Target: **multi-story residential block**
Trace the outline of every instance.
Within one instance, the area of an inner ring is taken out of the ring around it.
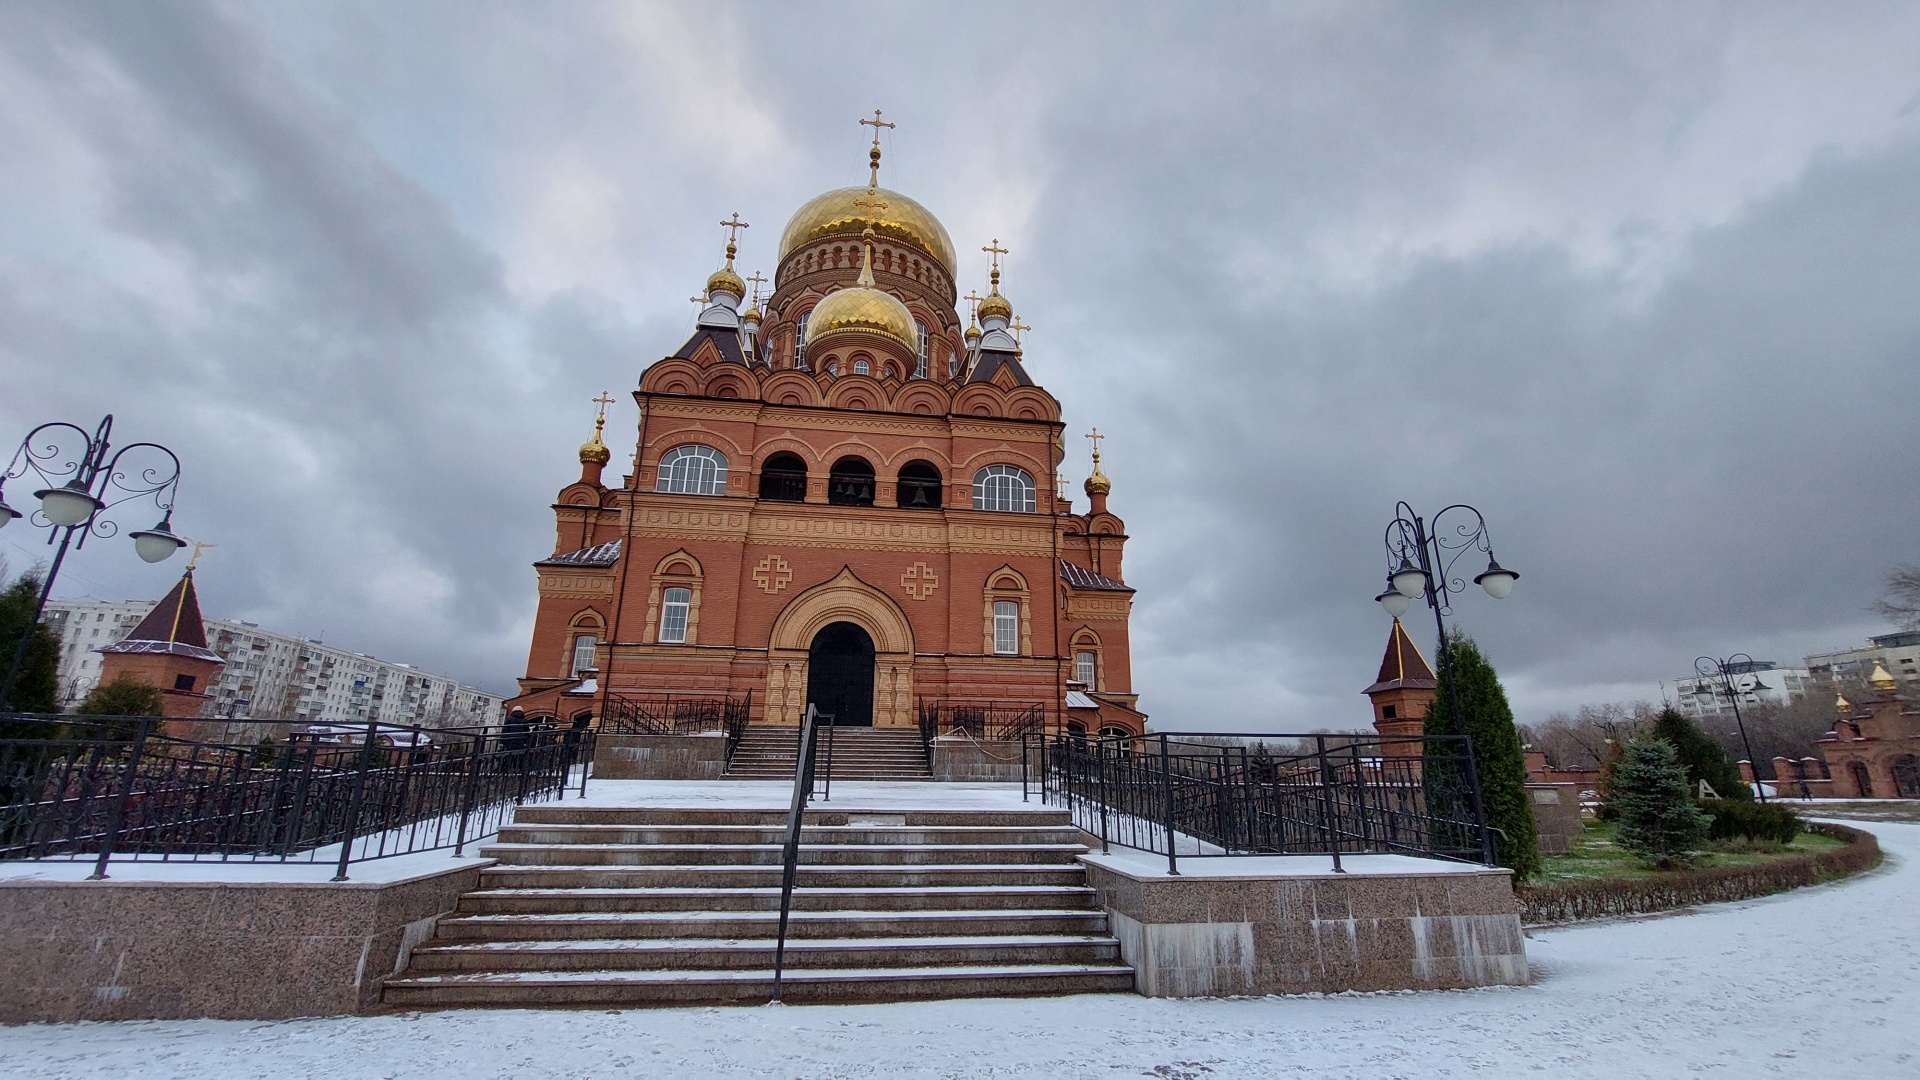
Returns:
[[[1727,670],[1741,705],[1780,704],[1802,697],[1815,685],[1807,668],[1783,666],[1773,661],[1752,661],[1730,664]],[[1733,716],[1733,707],[1718,676],[1700,676],[1696,674],[1675,680],[1675,709],[1695,720]]]
[[[206,619],[208,645],[227,665],[205,690],[210,697],[201,714],[203,719],[330,724],[372,720],[401,725],[464,727],[495,723],[500,714],[502,697],[417,668],[326,645],[320,641],[276,633],[249,622]],[[121,642],[155,606],[155,600],[49,602],[43,619],[62,641],[59,673],[62,709],[73,710],[99,681],[103,658],[98,649]]]
[[[1865,646],[1831,653],[1806,656],[1806,665],[1813,678],[1822,684],[1867,683],[1877,663],[1896,681],[1896,685],[1908,691],[1920,687],[1920,629],[1871,637]]]

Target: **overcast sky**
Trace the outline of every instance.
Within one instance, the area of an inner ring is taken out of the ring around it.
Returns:
[[[114,414],[122,438],[165,442],[186,461],[176,526],[213,548],[198,575],[207,613],[316,637],[504,691],[523,670],[535,599],[530,562],[551,550],[551,496],[574,476],[597,392],[610,388],[616,465],[631,453],[639,372],[683,342],[731,212],[745,217],[741,269],[771,271],[780,225],[811,194],[865,179],[863,114],[892,118],[882,179],[935,211],[957,242],[963,288],[984,286],[986,241],[1011,247],[1004,288],[1027,323],[1030,370],[1065,405],[1074,480],[1085,474],[1084,429],[1105,431],[1113,509],[1129,521],[1135,679],[1144,709],[1169,726],[1303,729],[1360,725],[1385,636],[1380,535],[1398,498],[1426,513],[1462,500],[1486,512],[1501,561],[1523,575],[1509,601],[1467,595],[1455,612],[1501,670],[1523,721],[1586,702],[1654,697],[1701,652],[1793,660],[1886,630],[1866,609],[1893,564],[1920,561],[1920,4],[1043,5],[438,3],[12,3],[0,10],[0,434],[9,449],[34,423]],[[157,598],[181,565],[145,566],[118,540],[71,558],[59,595]],[[19,522],[0,541],[16,569],[47,552]],[[1429,653],[1432,622],[1408,617]]]

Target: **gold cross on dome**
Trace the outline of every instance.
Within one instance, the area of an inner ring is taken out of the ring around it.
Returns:
[[[708,303],[709,299],[708,295],[704,293],[702,294],[693,296],[689,298],[689,302],[699,305],[704,306]]]
[[[878,147],[881,127],[891,129],[897,127],[896,123],[881,120],[882,110],[875,108],[873,121],[862,118],[859,123],[864,126],[870,126],[874,127],[873,140],[873,146]]]
[[[992,270],[997,273],[1000,267],[1000,256],[1009,253],[1009,249],[1000,247],[996,236],[988,245],[983,247],[981,251],[990,253],[992,257]]]
[[[875,109],[873,120],[860,119],[859,124],[874,127],[873,143],[870,152],[870,172],[869,195],[877,188],[877,176],[882,153],[880,146],[880,128],[892,129],[898,126],[892,122],[886,122],[881,119],[882,113],[881,109]]]
[[[724,220],[718,223],[729,231],[729,244],[735,242],[738,229],[750,227],[749,223],[740,220],[738,212],[734,211],[729,220]]]
[[[607,391],[603,390],[602,394],[592,400],[600,405],[598,414],[600,419],[604,421],[604,418],[607,406],[616,401]]]
[[[1021,322],[1018,316],[1009,325],[1009,329],[1015,332],[1016,344],[1020,344],[1020,332],[1033,329],[1032,327]]]
[[[1096,464],[1099,462],[1100,454],[1099,443],[1108,437],[1099,433],[1096,425],[1089,433],[1083,436],[1087,438],[1093,443],[1093,459]]]
[[[977,305],[985,298],[978,295],[976,291],[971,291],[961,298],[969,301],[972,310],[977,310]]]
[[[876,198],[869,199],[857,198],[852,202],[854,206],[880,211],[885,211],[889,205],[886,201]],[[874,189],[870,186],[869,195],[874,194]]]
[[[757,271],[752,275],[743,279],[752,283],[753,287],[752,306],[757,309],[759,302],[760,287],[768,280]]]

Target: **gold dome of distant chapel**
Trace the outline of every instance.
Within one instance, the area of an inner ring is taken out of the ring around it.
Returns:
[[[871,226],[880,237],[906,241],[932,256],[951,278],[956,260],[953,245],[944,227],[925,207],[908,197],[889,189],[858,186],[830,190],[805,203],[787,223],[779,245],[779,258],[782,262],[798,248],[827,236],[858,237],[864,229]]]

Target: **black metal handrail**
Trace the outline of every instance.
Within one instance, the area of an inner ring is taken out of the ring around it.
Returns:
[[[1279,854],[1326,854],[1339,872],[1343,854],[1394,853],[1487,862],[1491,851],[1470,744],[1467,736],[1395,737],[1328,735],[1189,735],[1184,733],[1092,739],[1065,737],[1038,742],[1043,800],[1072,809],[1076,826],[1101,839],[1103,850],[1114,844],[1167,855],[1170,873],[1177,873],[1179,858]]]
[[[194,741],[166,734],[167,717],[77,718],[0,714],[0,859],[93,859],[102,878],[111,860],[268,860],[286,862],[333,862],[341,878],[353,862],[445,847],[460,853],[466,841],[495,832],[515,804],[561,796],[578,765],[583,797],[594,734],[579,728],[493,731],[483,728],[435,729],[364,722],[348,740],[338,724],[320,735],[249,746]]]
[[[738,740],[737,730],[743,730],[751,714],[752,694],[750,690],[745,697],[686,695],[663,692],[608,694],[599,730],[611,734],[689,735],[713,731],[726,731],[733,742]]]
[[[797,876],[798,853],[806,803],[812,795],[817,731],[823,722],[831,732],[833,716],[820,714],[810,703],[800,725],[793,787],[782,855],[782,881],[775,950],[771,1000],[780,1002],[784,970],[784,953],[790,917],[792,896]]]
[[[1014,741],[1042,735],[1045,731],[1046,709],[1044,704],[993,700],[927,699],[918,700],[918,712],[923,742],[930,744],[932,739],[944,734],[965,733],[977,739]]]

